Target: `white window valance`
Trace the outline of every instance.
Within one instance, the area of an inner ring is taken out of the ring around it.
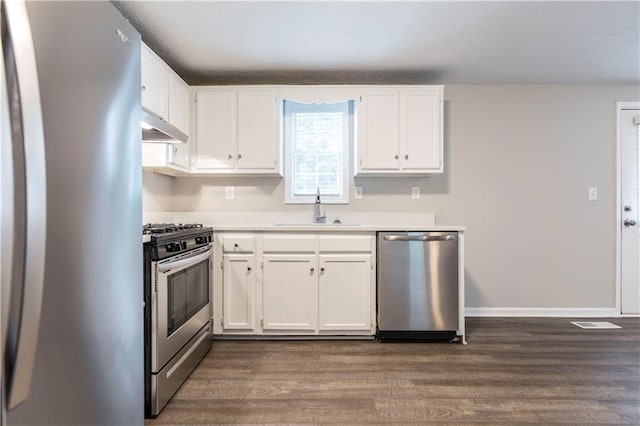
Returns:
[[[360,90],[348,87],[325,87],[327,86],[313,87],[306,86],[304,87],[297,87],[283,88],[279,89],[277,95],[278,99],[283,100],[291,101],[304,104],[323,104],[321,103],[332,104],[358,99],[360,95]]]

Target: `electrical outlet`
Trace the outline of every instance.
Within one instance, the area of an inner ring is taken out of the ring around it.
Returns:
[[[420,187],[412,187],[411,190],[411,198],[414,199],[420,199]]]
[[[598,188],[596,187],[588,187],[588,200],[593,201],[597,200],[598,198]]]
[[[354,198],[357,199],[363,199],[363,187],[361,186],[356,186],[355,189]]]
[[[236,199],[235,198],[235,187],[231,186],[227,186],[226,188],[225,186],[225,199],[230,200]]]

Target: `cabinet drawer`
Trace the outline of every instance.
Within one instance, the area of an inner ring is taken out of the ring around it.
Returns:
[[[223,252],[241,252],[250,253],[255,252],[256,248],[256,238],[253,236],[242,236],[235,235],[231,236],[222,236]]]
[[[331,235],[327,236],[319,236],[319,250],[321,253],[325,252],[372,252],[372,242],[373,240],[371,236],[335,235]]]
[[[301,253],[306,252],[315,253],[316,249],[316,237],[312,235],[272,235],[263,237],[263,252],[294,252]]]

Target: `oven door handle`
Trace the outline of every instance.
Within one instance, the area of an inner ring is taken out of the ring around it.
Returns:
[[[168,263],[158,264],[158,272],[163,273],[173,269],[191,265],[197,263],[210,257],[211,250],[210,248],[203,252],[194,255],[182,258]]]

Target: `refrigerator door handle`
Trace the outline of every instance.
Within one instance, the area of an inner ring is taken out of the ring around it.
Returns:
[[[6,345],[7,327],[9,317],[8,313],[11,285],[11,276],[13,261],[14,219],[14,193],[13,158],[12,141],[10,125],[9,101],[7,96],[4,57],[0,53],[0,168],[1,172],[0,179],[0,302],[0,353],[4,354]],[[0,425],[5,426],[6,422],[5,391],[5,373],[4,360],[0,364]]]
[[[11,291],[19,294],[12,296],[11,303],[7,345],[5,349],[5,372],[7,409],[12,409],[28,398],[37,346],[44,282],[47,207],[46,196],[47,191],[45,145],[39,84],[33,40],[25,1],[2,1],[3,25],[3,51],[8,81],[13,82],[7,93],[9,98],[14,149],[24,149],[23,164],[14,163],[14,168],[24,167],[25,217],[16,217],[16,230],[24,221],[24,273],[22,281],[14,275]],[[20,134],[22,140],[16,141],[15,136]],[[17,234],[13,238],[23,238]]]

